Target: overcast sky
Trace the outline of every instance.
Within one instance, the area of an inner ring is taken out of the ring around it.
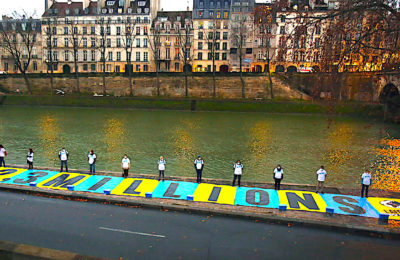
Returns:
[[[15,10],[25,10],[27,14],[33,14],[33,12],[36,12],[36,16],[39,18],[44,11],[44,0],[14,0],[10,1],[4,0],[0,0],[1,5],[0,14],[2,15],[7,14],[11,14]],[[192,4],[193,0],[161,0],[161,8],[167,11],[172,10],[185,10],[189,1],[190,7],[192,10]],[[62,0],[59,2],[63,2]],[[78,2],[80,1],[75,1]]]

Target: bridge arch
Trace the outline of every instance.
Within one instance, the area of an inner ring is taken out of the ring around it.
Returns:
[[[387,101],[388,100],[396,96],[400,95],[400,92],[398,87],[396,87],[393,83],[389,83],[384,86],[379,95],[379,101],[382,103],[386,103]]]

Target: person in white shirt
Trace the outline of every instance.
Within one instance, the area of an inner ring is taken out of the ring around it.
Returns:
[[[164,174],[166,163],[166,162],[163,157],[162,155],[158,161],[159,179],[158,177],[159,182],[161,178],[162,175],[162,181],[166,180],[164,178]]]
[[[316,189],[316,193],[323,193],[324,183],[324,182],[326,178],[327,173],[324,168],[324,166],[321,166],[319,170],[316,172],[317,176],[318,183],[317,184]]]
[[[284,172],[282,166],[278,164],[276,168],[275,168],[273,172],[273,176],[275,183],[275,190],[280,190],[280,184],[283,178]]]
[[[238,187],[242,186],[241,185],[241,178],[243,171],[243,165],[240,160],[237,160],[233,167],[234,171],[234,177],[233,181],[232,186],[235,186],[236,179],[238,179]]]
[[[200,183],[201,182],[203,167],[204,169],[204,162],[201,157],[200,154],[194,161],[194,165],[197,175],[197,183]]]
[[[60,172],[63,172],[63,167],[65,164],[66,172],[68,172],[68,167],[67,162],[69,155],[67,151],[66,152],[65,148],[61,148],[63,149],[59,152],[59,158],[61,162],[61,167]]]
[[[5,162],[5,157],[7,156],[7,152],[2,144],[0,144],[0,168],[3,164],[3,167],[6,167]]]
[[[28,168],[29,170],[33,169],[33,155],[34,153],[32,148],[29,148],[27,156],[27,160]]]
[[[123,171],[122,177],[127,178],[128,176],[129,171],[130,167],[130,160],[127,156],[126,154],[125,154],[122,160],[121,164]]]
[[[371,175],[369,170],[365,170],[361,177],[361,182],[362,186],[361,195],[362,199],[364,196],[364,190],[365,192],[365,197],[368,198],[368,194],[369,186],[372,185]]]
[[[95,165],[97,158],[97,157],[93,150],[90,150],[89,154],[88,155],[88,161],[90,169],[90,174],[95,174]]]

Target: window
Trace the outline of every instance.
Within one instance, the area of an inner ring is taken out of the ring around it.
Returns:
[[[95,27],[91,27],[91,34],[94,35],[95,33]]]
[[[179,63],[175,63],[175,72],[179,72],[180,71],[180,67]]]
[[[136,47],[139,48],[140,48],[140,38],[136,39]]]
[[[106,29],[106,33],[107,35],[111,35],[111,30],[110,26],[107,26]]]
[[[136,27],[136,35],[140,35],[140,30],[141,32],[140,28],[141,27]]]
[[[91,47],[96,47],[96,39],[95,38],[91,38]]]
[[[220,40],[221,36],[221,33],[220,32],[216,32],[216,40]]]
[[[223,32],[223,40],[227,40],[228,38],[228,32]]]
[[[140,72],[141,67],[139,66],[141,65],[136,65],[136,71],[139,72]]]
[[[304,62],[306,59],[306,57],[305,52],[300,52],[300,61]]]
[[[222,47],[223,50],[227,50],[227,42],[223,42]]]
[[[127,52],[127,58],[126,56],[127,61],[130,61],[131,59],[131,52]]]
[[[144,61],[147,62],[148,62],[148,52],[144,52]]]
[[[82,30],[82,32],[85,36],[87,33],[87,27],[83,27]]]
[[[112,52],[108,52],[108,61],[112,61],[113,59],[113,53]]]
[[[286,19],[284,18],[287,18],[283,15],[281,15],[280,18],[281,22],[284,23]]]
[[[216,43],[215,44],[215,48],[216,50],[220,50],[220,43],[218,42]]]
[[[212,50],[212,45],[213,47],[212,43],[208,43],[208,50]]]
[[[198,49],[201,50],[203,49],[203,42],[198,42]]]
[[[119,73],[120,71],[120,66],[117,65],[115,68],[115,72]]]
[[[144,27],[144,35],[148,35],[148,28],[146,27]]]
[[[221,17],[221,12],[219,11],[217,11],[217,17],[216,18],[220,19]],[[218,3],[219,3],[219,2],[218,1]]]
[[[170,59],[170,49],[168,49],[170,48],[166,49],[166,59]]]
[[[148,47],[148,39],[146,38],[144,39],[143,40],[143,47],[146,48]]]
[[[121,27],[117,27],[116,30],[116,35],[119,35],[117,36],[121,35]]]
[[[64,52],[64,61],[69,61],[69,51],[67,50],[65,51]]]
[[[116,59],[117,61],[121,61],[121,52],[117,52],[116,55]]]
[[[143,67],[143,71],[146,72],[148,71],[148,65],[144,65]]]
[[[85,49],[83,52],[83,61],[87,61],[88,59],[88,53]]]
[[[228,17],[228,12],[225,11],[224,14],[224,19],[227,19]]]
[[[96,60],[96,53],[93,49],[91,52],[91,60],[94,61]]]
[[[106,70],[107,72],[111,72],[111,64],[107,64],[106,66]]]
[[[57,38],[53,38],[53,47],[57,47]]]
[[[198,54],[198,60],[202,60],[203,58],[203,54],[204,53],[200,52]]]
[[[107,47],[111,47],[111,39],[107,39]]]
[[[34,61],[33,64],[33,70],[36,71],[38,70],[38,65],[36,61]]]
[[[203,32],[199,32],[198,35],[198,39],[203,40]]]
[[[285,34],[285,26],[280,26],[280,34]]]
[[[68,47],[69,45],[69,39],[68,38],[64,38],[64,47]]]
[[[64,35],[68,35],[68,27],[64,27]]]
[[[121,46],[121,40],[122,39],[118,38],[116,40],[116,47],[120,48]]]
[[[140,61],[141,56],[140,52],[136,52],[136,61]]]
[[[82,40],[82,44],[84,48],[87,48],[87,38],[83,38]]]
[[[222,60],[227,60],[227,53],[222,53]]]
[[[91,64],[91,71],[94,72],[96,71],[96,64]]]
[[[320,26],[316,26],[316,32],[315,30],[316,35],[320,35],[321,33],[321,27]]]
[[[56,35],[57,33],[57,28],[55,27],[52,28],[53,32],[53,35]]]
[[[88,71],[88,64],[83,64],[83,71]]]
[[[208,54],[208,60],[212,60],[213,55],[212,54],[210,51]]]
[[[78,29],[79,28],[75,27],[73,29],[73,34],[78,34]]]
[[[4,64],[4,70],[7,71],[9,70],[9,65],[6,61]]]
[[[208,39],[213,39],[214,34],[212,33],[214,32],[209,32],[208,35]]]

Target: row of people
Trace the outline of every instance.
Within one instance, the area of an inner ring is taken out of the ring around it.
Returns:
[[[369,170],[365,170],[361,177],[362,190],[361,191],[361,197],[368,197],[368,193],[369,187],[372,183],[371,175]],[[241,177],[243,173],[244,167],[240,160],[237,160],[233,166],[233,177],[232,186],[235,186],[237,180],[239,188],[241,185]],[[325,180],[326,180],[327,173],[323,165],[317,171],[317,183],[315,191],[317,193],[323,193]],[[280,185],[284,175],[284,171],[281,165],[278,164],[276,168],[273,171],[274,186],[275,190],[280,190]],[[197,177],[196,179],[197,183],[201,183],[204,166],[204,162],[200,154],[194,161],[194,166]],[[68,171],[68,162],[69,154],[65,148],[61,148],[58,155],[61,163],[60,172],[63,172],[64,166],[67,173]],[[122,158],[121,165],[123,178],[127,178],[131,167],[131,162],[126,153]],[[166,161],[162,155],[158,161],[158,165],[159,175],[158,180],[165,180]],[[91,174],[95,174],[95,166],[97,157],[93,150],[90,150],[88,157],[89,169]],[[33,169],[33,149],[29,147],[27,158],[28,169]],[[5,168],[5,157],[7,153],[4,147],[0,143],[0,168],[3,164]]]

